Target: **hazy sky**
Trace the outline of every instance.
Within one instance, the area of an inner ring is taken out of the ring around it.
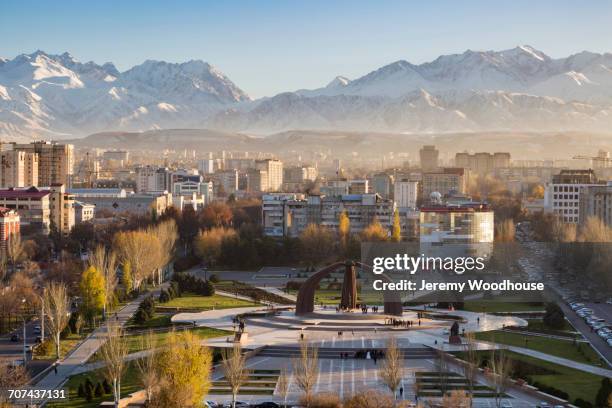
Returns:
[[[521,44],[529,44],[553,57],[559,57],[587,49],[598,52],[612,52],[612,1],[481,1],[331,1],[169,1],[27,1],[0,0],[0,56],[9,58],[40,49],[52,53],[68,51],[80,61],[113,62],[122,71],[149,58],[177,62],[195,59],[208,61],[225,73],[240,87],[253,97],[270,96],[282,91],[323,86],[337,75],[355,78],[388,63],[401,59],[416,63],[432,60],[440,54],[462,52],[466,50],[506,49]]]

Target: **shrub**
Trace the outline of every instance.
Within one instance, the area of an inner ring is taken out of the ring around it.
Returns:
[[[95,388],[94,392],[94,396],[98,398],[102,397],[104,394],[103,388],[101,383],[99,382],[98,382]]]
[[[84,390],[85,396],[86,401],[91,402],[93,398],[94,390],[94,386],[90,379],[88,377],[85,382]]]
[[[85,397],[85,393],[83,384],[81,382],[78,387],[77,393],[78,397],[83,398]]]
[[[601,382],[601,386],[596,396],[596,405],[603,407],[607,406],[610,396],[612,392],[612,384],[609,378],[604,378]]]
[[[574,401],[574,405],[575,405],[580,408],[593,408],[593,404],[591,402],[583,400],[584,399],[579,398]]]
[[[555,329],[559,329],[563,328],[564,324],[564,315],[560,307],[555,303],[550,303],[546,304],[545,314],[543,318],[543,323],[548,327]]]
[[[300,405],[309,407],[310,408],[341,408],[342,406],[340,399],[337,394],[325,393],[318,394],[314,394],[310,396],[309,401],[304,395],[300,400]]]
[[[112,388],[110,384],[106,378],[105,378],[102,384],[104,391],[105,394],[109,394],[112,392]]]
[[[209,281],[213,283],[218,283],[220,280],[218,276],[219,275],[213,274],[211,276],[210,274]]]
[[[194,255],[187,255],[189,256],[178,258],[174,263],[174,270],[177,272],[181,272],[189,269],[199,264],[200,260]]]
[[[301,282],[293,281],[288,281],[286,284],[286,289],[289,290],[298,290],[301,288],[302,284]]]
[[[159,296],[159,302],[161,303],[165,303],[169,301],[170,301],[170,296],[168,292],[166,290],[162,289]]]

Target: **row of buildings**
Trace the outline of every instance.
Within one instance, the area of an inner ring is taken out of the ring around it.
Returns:
[[[433,193],[428,205],[417,208],[398,207],[395,201],[383,198],[377,194],[351,194],[330,196],[279,193],[263,195],[262,200],[262,224],[265,235],[275,237],[298,237],[309,224],[318,224],[337,234],[341,214],[345,214],[349,217],[351,234],[359,234],[376,220],[391,233],[396,212],[400,222],[402,239],[431,243],[493,243],[494,225],[494,213],[487,205],[469,200],[460,202],[444,201],[440,194]]]

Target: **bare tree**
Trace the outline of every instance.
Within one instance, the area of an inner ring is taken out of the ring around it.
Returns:
[[[233,347],[231,352],[224,350],[221,366],[225,379],[230,387],[232,394],[232,408],[235,408],[238,393],[240,388],[247,378],[246,365],[246,357],[243,355],[240,344],[236,342]]]
[[[108,324],[107,329],[105,342],[100,349],[101,355],[104,362],[104,369],[106,377],[113,385],[113,391],[115,407],[119,407],[119,401],[121,397],[121,378],[125,369],[125,358],[128,352],[128,346],[123,335],[123,331],[119,325],[115,324]]]
[[[55,344],[56,352],[56,358],[60,359],[60,335],[68,323],[70,311],[69,306],[69,300],[66,287],[63,283],[59,283],[51,282],[45,289],[43,297],[44,308],[47,319],[47,326]]]
[[[14,272],[17,263],[23,259],[24,251],[20,235],[18,234],[10,234],[7,243],[7,256],[9,261],[11,265],[11,272]]]
[[[441,391],[443,396],[446,392],[448,387],[448,357],[447,353],[443,350],[438,350],[438,358],[436,361],[436,368],[438,375],[439,386]]]
[[[140,349],[149,351],[147,355],[140,359],[136,359],[136,366],[138,370],[140,382],[144,389],[147,402],[151,401],[159,383],[159,374],[157,368],[157,341],[152,331],[150,331],[141,337]]]
[[[404,375],[404,356],[399,348],[395,337],[391,336],[387,341],[385,355],[385,357],[381,365],[379,374],[383,382],[393,394],[395,400],[396,397],[396,392],[401,382]]]
[[[493,389],[496,407],[500,408],[502,401],[502,399],[505,394],[509,381],[511,369],[511,360],[507,357],[504,349],[500,349],[498,350],[492,350],[489,365],[490,370],[489,375],[490,385]]]
[[[283,406],[286,406],[289,389],[289,378],[286,367],[283,367],[277,380],[276,389],[277,393],[283,398]]]
[[[316,384],[317,377],[319,369],[318,366],[318,349],[314,346],[310,346],[306,340],[302,340],[300,343],[300,353],[299,357],[295,358],[293,362],[293,369],[295,381],[298,386],[304,393],[304,398],[308,408],[309,407],[313,389]]]
[[[112,301],[118,282],[116,274],[117,266],[117,257],[114,251],[109,250],[102,245],[98,245],[91,253],[89,259],[89,265],[92,266],[102,273],[105,279],[105,290],[104,292],[105,296],[103,308],[103,315],[106,319],[107,311]]]
[[[468,383],[470,398],[473,398],[474,390],[478,368],[479,359],[477,351],[475,336],[473,332],[468,332],[465,336],[466,341],[465,346],[465,356],[466,364],[464,367],[464,375]]]

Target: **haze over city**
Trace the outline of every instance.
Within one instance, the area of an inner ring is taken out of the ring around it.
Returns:
[[[54,2],[6,1],[0,9],[0,107],[0,406],[188,408],[612,408],[612,105],[612,5],[608,2],[467,2],[263,1],[239,2]]]

